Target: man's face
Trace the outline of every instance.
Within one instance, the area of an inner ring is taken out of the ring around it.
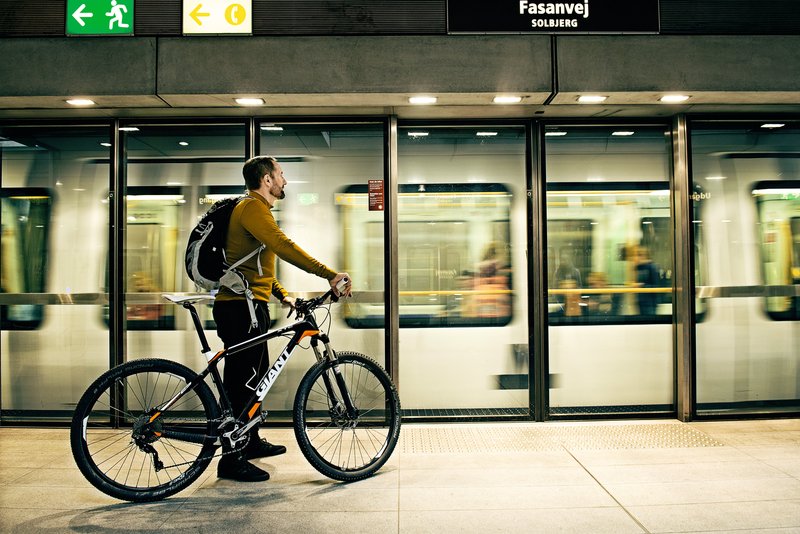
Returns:
[[[281,165],[275,162],[275,169],[272,175],[266,175],[265,179],[271,195],[278,199],[285,199],[285,193],[284,189],[287,183],[286,179],[284,177]]]

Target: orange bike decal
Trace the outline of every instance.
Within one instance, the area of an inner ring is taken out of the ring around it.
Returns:
[[[248,415],[251,420],[253,416],[260,406],[261,404],[261,402],[257,402],[251,409],[248,414]]]
[[[157,412],[150,418],[149,422],[152,423],[155,419],[161,415],[161,412]]]
[[[319,334],[319,330],[308,330],[303,332],[298,341],[298,342],[307,337],[313,336]]]
[[[225,350],[219,350],[221,351],[217,352],[215,356],[209,360],[209,364],[217,359],[224,353],[225,353]]]

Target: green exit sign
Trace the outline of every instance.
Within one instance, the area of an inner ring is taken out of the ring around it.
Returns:
[[[134,0],[67,0],[66,21],[66,35],[133,35],[134,5]]]

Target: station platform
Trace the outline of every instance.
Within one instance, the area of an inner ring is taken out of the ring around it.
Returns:
[[[71,456],[67,429],[0,427],[0,532],[125,532],[384,533],[479,533],[506,532],[633,533],[728,532],[800,533],[800,419],[680,423],[673,420],[644,421],[452,424],[404,424],[397,449],[388,464],[371,479],[346,485],[323,477],[306,462],[296,444],[291,428],[262,429],[261,435],[288,448],[286,455],[255,461],[273,477],[267,482],[248,484],[216,479],[216,460],[192,487],[159,503],[129,504],[103,495],[82,478]]]

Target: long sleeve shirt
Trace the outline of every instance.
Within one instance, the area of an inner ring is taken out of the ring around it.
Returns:
[[[268,301],[271,294],[282,301],[288,294],[275,277],[276,256],[307,272],[331,281],[337,273],[312,257],[291,240],[278,226],[271,211],[271,207],[265,198],[259,194],[252,192],[234,208],[230,220],[226,244],[226,256],[228,263],[232,264],[253,251],[262,244],[266,247],[260,254],[260,262],[263,275],[259,275],[257,258],[254,256],[238,267],[247,279],[256,300]],[[238,295],[223,286],[216,297],[218,301],[245,299],[244,295]]]

